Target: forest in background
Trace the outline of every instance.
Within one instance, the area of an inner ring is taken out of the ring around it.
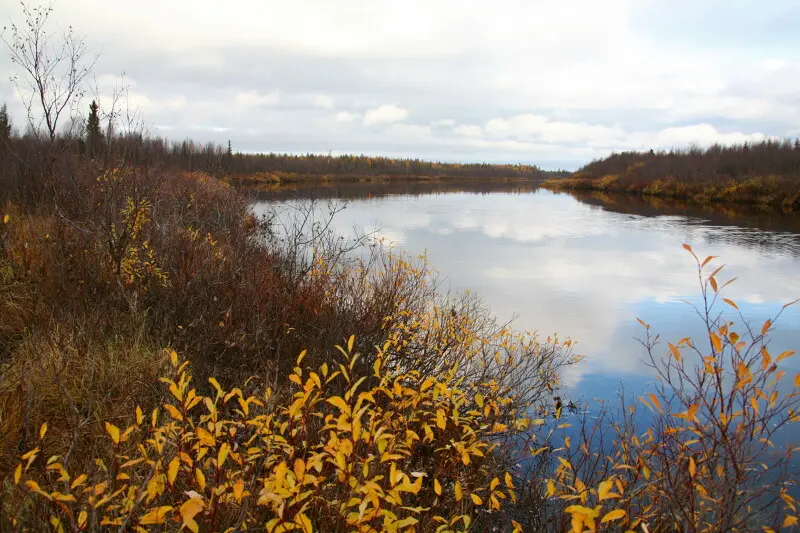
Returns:
[[[768,139],[760,142],[725,146],[716,144],[704,149],[695,147],[665,151],[630,151],[613,154],[605,158],[591,162],[564,179],[556,179],[546,182],[545,187],[557,190],[590,190],[624,192],[692,200],[699,203],[748,203],[782,207],[787,210],[800,210],[800,141]]]

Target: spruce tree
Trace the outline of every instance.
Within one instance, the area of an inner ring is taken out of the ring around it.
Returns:
[[[102,132],[100,127],[99,106],[93,99],[90,105],[90,112],[87,120],[86,129],[86,138],[90,156],[94,157],[98,155],[102,146]]]
[[[9,116],[6,104],[3,104],[0,110],[0,143],[3,144],[11,137],[12,126],[10,116]]]

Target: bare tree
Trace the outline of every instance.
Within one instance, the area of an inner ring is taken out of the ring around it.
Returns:
[[[10,52],[11,62],[21,70],[11,74],[10,79],[15,85],[26,108],[30,129],[39,137],[45,133],[51,145],[55,144],[60,120],[71,114],[85,93],[84,81],[91,72],[98,56],[89,53],[83,37],[76,34],[71,26],[57,33],[48,30],[48,19],[53,10],[52,5],[32,7],[21,1],[24,22],[20,26],[12,22],[10,27],[4,27],[0,37]]]

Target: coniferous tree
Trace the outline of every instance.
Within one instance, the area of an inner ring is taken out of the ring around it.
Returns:
[[[86,129],[86,140],[90,156],[95,158],[99,153],[102,147],[103,135],[100,127],[99,106],[94,99],[92,100],[90,107],[90,112],[87,120]]]
[[[0,145],[4,145],[8,140],[11,136],[12,126],[11,120],[7,109],[7,105],[4,103],[0,109]]]

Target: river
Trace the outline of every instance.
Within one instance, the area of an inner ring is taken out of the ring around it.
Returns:
[[[584,360],[566,371],[563,377],[564,395],[576,401],[610,400],[623,388],[634,395],[653,385],[653,371],[645,363],[645,353],[639,341],[644,331],[637,318],[649,323],[661,339],[675,341],[688,336],[709,342],[693,306],[701,303],[696,263],[681,244],[689,244],[698,256],[718,256],[709,266],[727,265],[718,279],[738,278],[724,290],[724,296],[736,302],[744,318],[759,329],[765,320],[777,314],[785,304],[800,297],[800,216],[719,208],[709,211],[669,202],[647,203],[637,199],[599,195],[579,197],[526,188],[507,187],[501,192],[454,191],[394,190],[347,189],[343,191],[327,190],[322,196],[347,196],[347,207],[334,217],[335,230],[346,236],[356,230],[375,232],[396,249],[415,255],[424,253],[451,291],[474,290],[501,320],[513,320],[514,327],[572,338]],[[770,346],[771,353],[800,348],[800,304],[786,309],[775,326]],[[254,206],[258,213],[304,201],[307,191],[296,194],[261,195]],[[800,355],[781,362],[791,379],[800,369]],[[741,319],[732,308],[721,302],[717,308],[739,324]],[[661,343],[656,352],[667,354],[667,343]]]

